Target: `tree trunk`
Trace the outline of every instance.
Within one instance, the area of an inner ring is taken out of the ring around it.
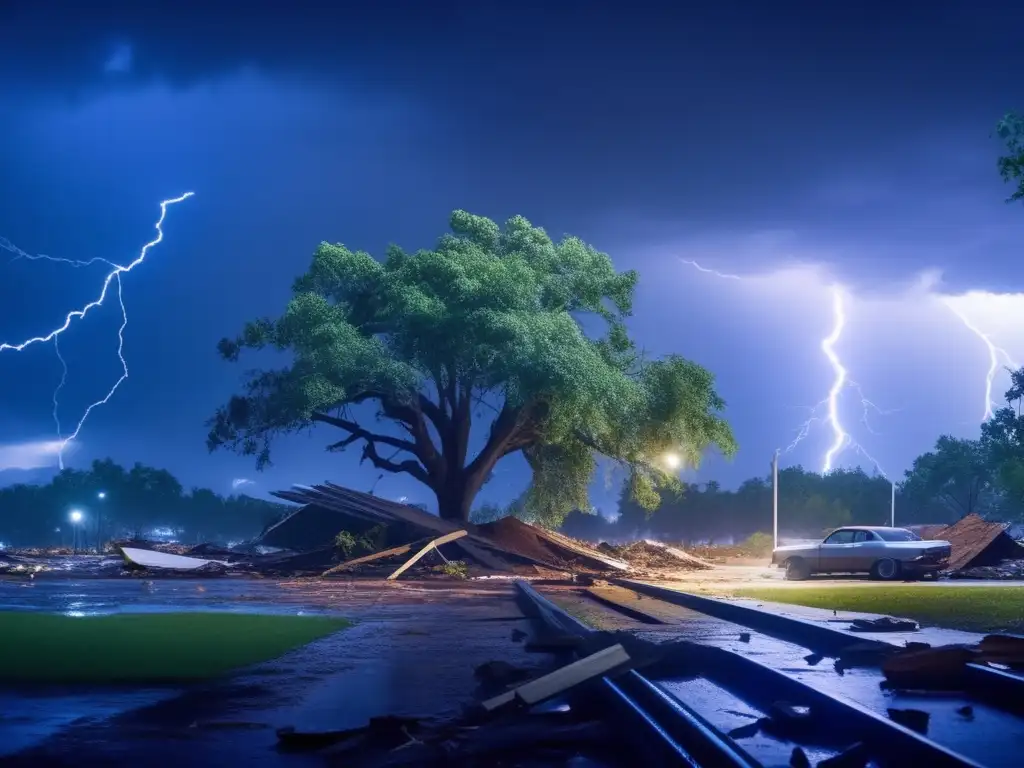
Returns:
[[[465,476],[461,475],[447,483],[437,492],[438,508],[440,518],[455,523],[460,524],[468,522],[472,504],[476,494],[476,490],[472,489]]]

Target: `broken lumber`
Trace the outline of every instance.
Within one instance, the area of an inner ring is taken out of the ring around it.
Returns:
[[[483,709],[490,712],[517,701],[527,706],[532,706],[562,693],[593,678],[599,677],[615,669],[623,667],[631,662],[631,658],[621,644],[616,644],[564,666],[550,673],[483,702]]]
[[[459,530],[441,536],[430,541],[394,572],[385,579],[389,581],[397,579],[404,572],[430,551],[441,545],[455,540],[467,535],[467,530]]]
[[[428,541],[428,539],[422,539],[414,542],[349,560],[335,566],[324,572],[321,576],[326,577],[350,568],[359,565],[393,556],[404,554],[409,551],[414,547]]]

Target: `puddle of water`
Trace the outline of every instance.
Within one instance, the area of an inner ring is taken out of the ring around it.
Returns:
[[[72,692],[49,689],[26,691],[0,690],[0,756],[10,755],[38,744],[75,722],[87,720],[102,720],[141,707],[172,698],[180,692],[176,689],[165,688],[159,689],[109,690],[90,690],[86,692]]]

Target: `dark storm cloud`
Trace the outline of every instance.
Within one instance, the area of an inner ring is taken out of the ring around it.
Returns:
[[[72,90],[99,86],[103,68],[119,45],[132,45],[133,69],[121,81],[144,82],[159,76],[182,86],[246,66],[341,83],[366,95],[395,94],[424,103],[450,119],[458,151],[479,169],[476,183],[496,186],[489,197],[496,209],[518,208],[540,167],[552,181],[529,196],[537,213],[555,206],[570,209],[566,228],[597,210],[660,217],[699,216],[705,225],[734,223],[739,209],[753,227],[792,213],[807,188],[856,169],[866,154],[879,163],[897,163],[921,138],[940,127],[983,140],[997,116],[1010,107],[1021,56],[1018,36],[1024,8],[1014,3],[921,2],[840,4],[811,2],[671,4],[661,2],[433,3],[384,1],[343,8],[325,3],[221,3],[138,3],[69,5],[58,15],[48,3],[30,3],[0,36],[1,60],[22,84]]]
[[[732,482],[765,468],[768,456],[801,418],[791,406],[816,402],[830,382],[818,347],[831,319],[824,284],[781,285],[769,299],[681,269],[681,255],[730,271],[763,274],[795,261],[822,263],[849,284],[867,289],[926,267],[941,267],[961,285],[1011,289],[1024,215],[1003,205],[990,126],[1020,99],[1022,6],[1018,3],[629,2],[332,4],[321,2],[25,3],[0,9],[0,232],[29,250],[85,256],[131,253],[148,233],[158,199],[195,187],[199,195],[170,218],[166,245],[128,283],[130,380],[87,429],[77,461],[103,455],[169,466],[187,481],[223,486],[253,476],[251,460],[202,453],[203,420],[236,385],[240,370],[215,359],[214,343],[252,317],[281,311],[291,282],[322,238],[380,253],[390,240],[412,248],[430,245],[456,206],[499,218],[521,212],[554,233],[578,233],[642,274],[635,329],[646,349],[690,355],[716,372],[745,450],[731,468],[711,461],[708,474]],[[50,392],[60,373],[51,353],[0,362],[0,441],[50,439]],[[6,336],[41,326],[94,289],[93,276],[32,271],[0,286],[0,324]],[[364,489],[376,480],[353,456],[324,455],[320,436],[288,442],[277,467],[257,479],[261,488],[331,477]],[[64,393],[71,414],[116,372],[114,313],[68,343],[77,388]],[[883,377],[896,357],[872,358],[874,339],[852,324],[844,352],[856,358],[858,378],[889,406],[913,402],[918,373]],[[522,467],[511,461],[485,490],[488,500],[507,501],[527,480]],[[896,436],[884,463],[897,466],[927,446],[935,420],[918,419],[924,441]],[[414,484],[388,478],[378,491],[423,496]],[[797,457],[816,467],[815,448]]]

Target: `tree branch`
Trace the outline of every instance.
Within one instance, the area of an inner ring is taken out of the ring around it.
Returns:
[[[350,432],[349,437],[330,446],[327,450],[335,450],[346,447],[359,440],[365,440],[362,459],[369,459],[376,468],[395,473],[407,473],[429,487],[434,487],[430,474],[419,461],[411,460],[396,462],[381,457],[376,449],[378,443],[391,446],[410,453],[422,461],[417,445],[409,441],[384,435],[373,434],[359,426],[356,422],[322,413],[312,413],[311,421],[329,424]]]
[[[322,413],[314,412],[311,416],[312,422],[325,423],[350,432],[350,437],[331,446],[336,449],[343,447],[361,439],[371,442],[385,444],[411,453],[419,458],[418,447],[412,442],[399,438],[372,433],[364,429],[356,422]]]

